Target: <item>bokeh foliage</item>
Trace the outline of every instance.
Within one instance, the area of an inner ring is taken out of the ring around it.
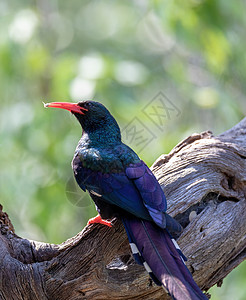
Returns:
[[[0,0],[0,137],[0,160],[1,164],[0,191],[0,201],[9,213],[18,234],[25,237],[55,243],[61,242],[77,233],[96,212],[92,203],[73,186],[70,162],[81,133],[79,125],[68,112],[42,108],[42,101],[76,101],[94,98],[105,104],[116,117],[123,129],[137,116],[156,138],[144,147],[139,155],[150,165],[159,155],[171,150],[174,145],[189,134],[210,129],[217,135],[232,126],[244,117],[246,109],[245,93],[246,89],[246,34],[245,1],[180,0],[162,1],[122,1],[96,0],[72,1],[58,0],[54,1],[42,0],[32,1]],[[246,299],[245,283],[246,277],[245,263],[229,275],[221,289],[212,288],[213,299]],[[181,113],[162,117],[162,129],[158,128],[142,111],[161,91]]]

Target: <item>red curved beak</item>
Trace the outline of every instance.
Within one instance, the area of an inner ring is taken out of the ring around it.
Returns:
[[[83,109],[84,111],[88,111],[88,110],[80,106],[76,103],[62,102],[54,102],[50,103],[43,103],[44,105],[44,107],[49,107],[65,109],[71,112],[82,114],[84,114]]]

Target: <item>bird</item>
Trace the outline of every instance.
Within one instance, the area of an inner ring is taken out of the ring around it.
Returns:
[[[167,201],[163,190],[152,172],[145,163],[131,148],[122,142],[120,129],[118,123],[106,107],[100,102],[89,100],[76,103],[64,102],[43,103],[45,107],[58,108],[68,110],[76,117],[82,128],[82,136],[78,143],[72,162],[72,166],[75,178],[79,186],[84,192],[88,191],[96,206],[99,215],[89,220],[88,224],[100,223],[110,227],[112,218],[117,218],[121,220],[125,228],[132,253],[136,263],[143,265],[154,282],[162,287],[175,300],[204,300],[208,299],[195,282],[185,263],[186,259],[170,232],[182,232],[182,226],[166,212],[167,208]]]

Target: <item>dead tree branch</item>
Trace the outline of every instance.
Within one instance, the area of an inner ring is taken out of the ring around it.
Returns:
[[[163,187],[168,200],[169,207],[168,212],[178,220],[183,226],[184,230],[178,239],[180,245],[188,259],[187,265],[193,274],[195,280],[202,289],[207,290],[216,283],[220,283],[225,276],[245,259],[246,251],[246,118],[227,132],[215,137],[209,132],[192,135],[180,143],[167,155],[163,155],[152,165],[152,170]],[[120,221],[114,221],[113,229],[98,225],[89,225],[74,237],[60,245],[56,245],[30,241],[19,237],[14,233],[14,229],[7,215],[0,206],[0,299],[12,300],[69,299],[73,300],[82,299],[122,299],[165,299],[165,292],[149,280],[148,276],[142,267],[135,264],[131,256],[125,232]]]

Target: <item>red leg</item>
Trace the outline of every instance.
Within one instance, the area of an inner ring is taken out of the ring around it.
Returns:
[[[107,221],[102,219],[100,215],[97,215],[96,217],[89,219],[88,223],[87,224],[87,225],[92,224],[101,224],[105,225],[109,227],[112,227],[111,222]]]

